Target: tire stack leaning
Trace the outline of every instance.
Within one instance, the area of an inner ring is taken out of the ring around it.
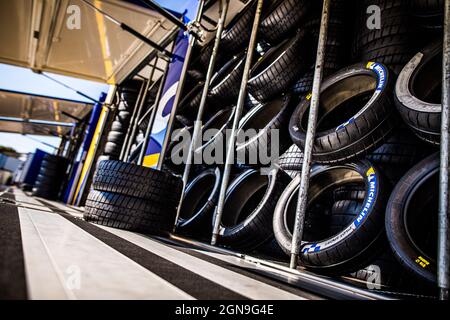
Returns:
[[[174,225],[176,212],[181,194],[182,180],[170,173],[123,162],[111,160],[100,161],[94,177],[92,187],[86,202],[84,220],[106,226],[150,234],[163,234],[171,231]]]
[[[59,156],[48,154],[44,156],[38,176],[35,185],[33,189],[33,196],[41,197],[46,199],[53,200],[58,199],[65,176],[66,171],[68,164],[67,159]]]
[[[111,126],[111,130],[109,131],[101,160],[117,160],[120,155],[127,130],[130,124],[131,115],[135,106],[141,83],[137,81],[126,83],[122,89],[121,87],[120,98],[117,113],[115,116]]]
[[[354,41],[353,46],[353,56],[355,61],[375,61],[385,64],[398,75],[403,67],[414,54],[414,52],[417,48],[417,36],[413,27],[416,23],[410,13],[410,0],[364,0],[358,2],[359,9],[357,15]],[[369,22],[367,12],[368,6],[373,6],[380,9],[380,26],[368,26]]]

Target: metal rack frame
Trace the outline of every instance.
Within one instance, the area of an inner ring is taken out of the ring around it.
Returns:
[[[445,0],[445,7],[444,29],[443,50],[442,81],[442,112],[440,158],[440,177],[439,200],[438,235],[438,268],[437,272],[438,280],[438,286],[440,290],[440,300],[448,300],[448,293],[450,285],[449,280],[450,258],[450,238],[449,230],[450,210],[449,187],[449,159],[450,137],[450,29],[450,0]]]
[[[443,55],[442,123],[441,130],[441,157],[439,203],[438,260],[438,286],[440,290],[440,299],[448,300],[449,276],[449,251],[450,247],[449,234],[449,220],[450,216],[449,199],[449,172],[450,122],[450,0],[445,0],[445,13]],[[322,12],[317,54],[316,58],[312,93],[302,171],[291,252],[290,269],[297,269],[298,256],[301,245],[309,184],[310,172],[312,161],[312,152],[317,121],[320,93],[327,36],[331,0],[324,0]],[[228,185],[232,160],[234,155],[234,147],[237,129],[242,113],[251,64],[264,0],[257,0],[258,2],[247,52],[244,70],[231,131],[232,133],[227,145],[227,152],[224,170],[222,177],[219,199],[214,218],[214,227],[211,242],[212,246],[216,244],[222,215],[226,191]],[[212,55],[210,59],[204,88],[194,131],[194,138],[190,145],[188,159],[192,160],[192,154],[196,135],[201,129],[197,122],[202,120],[205,103],[220,41],[220,35],[223,29],[229,0],[226,0],[219,22]],[[168,136],[170,136],[173,125],[173,121],[181,96],[193,48],[199,36],[190,34],[189,43],[171,116],[168,127]],[[151,110],[150,120],[145,135],[146,142],[148,142],[150,132],[159,100],[161,95],[161,91],[167,71],[166,67],[156,100]],[[200,23],[202,17],[205,0],[200,0],[196,17],[193,23]],[[191,165],[190,160],[185,167],[183,178],[184,188],[188,181]],[[161,169],[167,146],[167,138],[163,146],[158,168]],[[144,142],[140,151],[138,164],[142,164],[143,157],[147,143]],[[142,100],[139,105],[137,113],[141,114]],[[139,117],[135,117],[133,124],[137,125]],[[184,190],[178,207],[181,208]],[[161,8],[157,10],[164,15],[164,9]]]

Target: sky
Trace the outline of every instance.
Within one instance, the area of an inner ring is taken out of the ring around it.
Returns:
[[[47,136],[31,135],[23,135],[12,133],[0,133],[0,145],[13,148],[20,153],[25,153],[34,152],[36,148],[38,148],[46,152],[54,154],[55,149],[43,144],[36,141],[39,140],[52,145],[58,147],[60,142],[60,138],[56,137]]]
[[[0,64],[0,89],[41,95],[85,102],[91,102],[90,100],[79,95],[75,92],[60,85],[40,75],[33,72],[29,69],[4,64]],[[34,152],[37,147],[48,152],[53,152],[53,149],[43,144],[37,142],[24,135],[7,133],[2,133],[0,128],[0,145],[14,148],[16,151],[25,153]],[[47,73],[52,77],[84,93],[93,98],[98,99],[102,92],[107,92],[109,86],[101,83]],[[156,0],[159,4],[168,9],[181,13],[187,10],[186,16],[192,20],[195,16],[198,0]],[[34,138],[57,147],[61,139],[55,137],[41,136],[31,136]]]
[[[166,8],[172,10],[176,12],[183,13],[185,9],[187,10],[186,17],[192,20],[195,18],[196,11],[198,2],[198,0],[156,0],[157,3]]]
[[[4,64],[0,64],[0,89],[41,95],[79,101],[93,103],[90,100],[81,96],[75,92],[60,85],[40,75],[33,72],[29,69]],[[53,153],[54,149],[47,146],[20,134],[6,133],[1,132],[0,126],[0,145],[14,148],[17,152],[25,153],[34,152],[37,147],[47,152]],[[52,77],[84,93],[93,98],[99,99],[101,92],[107,92],[109,86],[101,83],[48,73]],[[31,136],[56,147],[59,147],[60,138],[45,136]]]

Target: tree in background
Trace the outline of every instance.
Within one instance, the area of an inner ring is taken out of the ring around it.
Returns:
[[[20,155],[14,148],[2,146],[0,144],[0,154],[5,154],[3,155],[12,157],[16,158],[19,158],[20,156]]]

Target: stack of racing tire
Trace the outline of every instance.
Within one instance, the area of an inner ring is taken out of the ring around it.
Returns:
[[[55,200],[59,198],[64,179],[66,175],[66,171],[68,166],[68,162],[67,158],[50,154],[46,154],[43,159],[41,166],[32,194],[34,196],[44,198],[50,200]]]
[[[103,155],[99,157],[99,160],[118,160],[125,140],[125,136],[130,125],[130,118],[135,106],[140,87],[141,87],[142,83],[141,81],[129,81],[123,85],[119,91],[120,100],[118,104],[117,110],[107,137]]]
[[[111,160],[102,160],[98,166],[93,181],[92,188],[89,192],[85,207],[84,220],[107,226],[150,234],[161,234],[171,231],[174,224],[176,212],[180,197],[182,185],[182,181],[170,173],[147,168],[133,164]]]
[[[439,157],[437,153],[440,138],[442,41],[441,43],[443,0],[337,0],[332,2],[316,135],[314,139],[313,160],[300,261],[302,266],[314,272],[367,280],[376,272],[381,276],[381,289],[406,290],[436,283],[436,231]],[[234,164],[226,193],[219,240],[221,245],[241,251],[259,254],[276,259],[287,259],[290,252],[305,144],[322,0],[273,0],[265,1],[244,107],[244,114],[239,124]],[[195,164],[185,191],[175,232],[205,241],[210,239],[221,181],[226,145],[226,132],[232,124],[239,92],[256,1],[252,1],[227,25],[222,37],[216,68],[208,93],[202,129],[202,143],[193,150],[203,161]],[[86,219],[112,226],[154,233],[168,228],[152,222],[152,217],[162,208],[158,201],[170,190],[174,201],[165,210],[172,223],[181,184],[182,165],[171,166],[173,174],[153,172],[138,166],[111,161],[100,162],[86,208]],[[184,133],[191,132],[200,102],[205,72],[212,50],[211,43],[198,50],[190,69],[190,79],[185,88],[177,114],[179,130],[174,132],[167,156],[167,162],[173,161],[185,148],[177,142]],[[368,12],[381,13],[381,29],[367,27]],[[417,17],[422,23],[408,23]]]
[[[424,274],[423,265],[429,265],[428,282],[435,282],[434,249],[421,256],[417,247],[411,252],[416,243],[407,233],[403,218],[392,210],[399,201],[405,207],[409,200],[404,186],[409,177],[417,175],[417,169],[436,165],[440,126],[440,87],[441,43],[433,40],[442,29],[442,1],[403,1],[399,0],[349,1],[332,1],[329,33],[326,45],[326,58],[317,133],[313,153],[314,168],[311,175],[309,201],[300,258],[302,266],[317,272],[335,275],[350,275],[364,281],[370,278],[375,270],[380,270],[382,288],[396,286],[409,291],[414,280],[402,271],[405,267],[413,276]],[[263,164],[236,160],[226,197],[220,236],[222,245],[245,251],[252,251],[279,258],[281,252],[290,253],[298,186],[303,159],[315,54],[311,49],[316,47],[320,18],[321,1],[273,1],[265,10],[260,27],[255,62],[251,70],[244,115],[238,130],[257,129],[258,134],[236,145],[236,151],[243,151],[247,159],[258,152],[258,144],[262,142],[270,152],[272,129],[279,129],[279,169],[261,175]],[[215,127],[220,132],[203,138],[204,142],[199,151],[208,151],[224,144],[223,132],[231,125],[243,68],[244,48],[238,35],[230,45],[229,35],[248,32],[255,4],[251,3],[238,19],[228,26],[221,41],[227,51],[219,51],[219,61],[207,100],[207,109],[203,132]],[[212,218],[217,202],[222,166],[202,163],[192,177],[185,194],[177,231],[207,241],[211,234]],[[189,107],[185,113],[180,108],[180,114],[194,120],[203,84],[199,83],[197,87],[183,97]],[[371,4],[380,8],[382,29],[367,29],[367,9]],[[425,17],[429,13],[434,17],[432,26],[413,25],[407,23],[419,15]],[[204,71],[209,61],[203,56],[211,53],[211,43],[201,53],[195,67]],[[399,234],[409,247],[399,251],[399,241],[392,236]],[[436,183],[427,197],[437,205],[437,199],[429,195],[438,191]],[[348,34],[355,34],[350,41]],[[427,240],[428,246],[435,240]]]

